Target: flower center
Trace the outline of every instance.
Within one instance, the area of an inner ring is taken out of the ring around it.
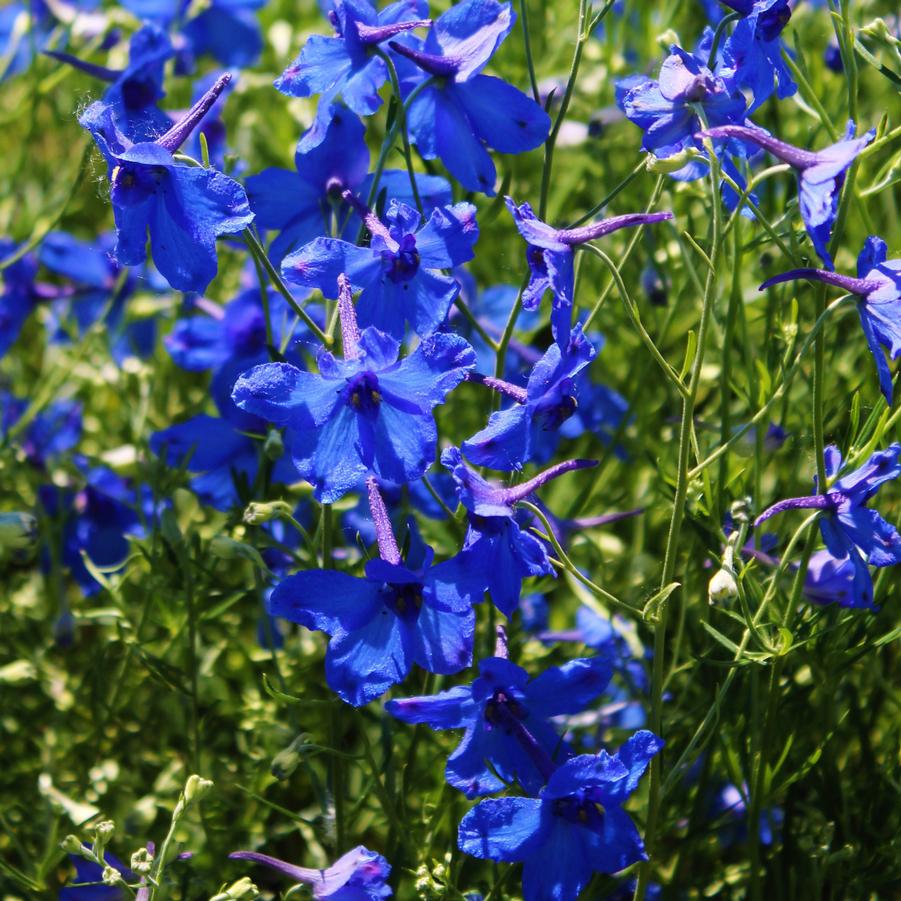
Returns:
[[[514,698],[508,696],[506,692],[500,689],[495,691],[492,697],[485,705],[484,716],[487,723],[492,727],[503,728],[507,733],[511,733],[516,722],[525,719],[526,711],[522,704]]]
[[[378,379],[375,373],[366,371],[357,374],[348,380],[346,391],[346,401],[356,412],[367,415],[373,415],[377,412],[382,400]]]
[[[397,251],[384,250],[381,254],[385,271],[389,279],[396,283],[400,283],[408,281],[416,275],[419,267],[420,257],[416,248],[415,234],[406,234],[400,239]]]
[[[390,594],[385,603],[400,617],[407,620],[414,620],[418,617],[423,601],[422,590],[423,586],[419,583],[390,583],[386,586]]]

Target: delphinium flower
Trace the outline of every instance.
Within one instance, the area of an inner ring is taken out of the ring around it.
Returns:
[[[551,323],[555,339],[562,347],[566,347],[571,332],[574,301],[574,263],[575,251],[578,246],[600,238],[622,228],[645,225],[671,219],[673,213],[628,214],[601,220],[582,227],[570,229],[556,229],[537,218],[528,203],[517,205],[508,197],[506,202],[517,227],[527,244],[527,260],[530,272],[529,284],[523,294],[523,308],[530,310],[537,309],[546,291],[552,291]]]
[[[370,473],[387,481],[402,484],[420,478],[430,466],[436,451],[437,431],[432,412],[475,364],[472,350],[462,337],[439,333],[421,342],[413,353],[399,360],[400,343],[372,326],[359,333],[347,275],[339,275],[343,286],[339,294],[344,355],[343,361],[323,349],[318,356],[319,374],[307,373],[285,362],[258,365],[238,379],[232,397],[239,407],[285,429],[289,449],[300,476],[313,484],[315,498],[329,504],[360,485]]]
[[[542,442],[543,432],[557,433],[562,425],[573,415],[578,407],[575,378],[596,356],[595,349],[578,326],[570,334],[564,346],[553,344],[534,366],[525,389],[490,377],[484,378],[485,384],[516,400],[514,406],[493,413],[486,427],[463,443],[461,449],[472,463],[497,470],[507,471],[521,469],[524,464],[538,457],[547,459]]]
[[[748,807],[746,799],[748,793],[746,785],[741,791],[735,784],[727,784],[716,793],[711,812],[718,826],[716,830],[720,843],[724,847],[745,842],[747,838],[747,830]],[[784,811],[778,807],[762,809],[759,814],[758,831],[760,844],[768,847],[778,840],[784,819]]]
[[[295,882],[310,886],[315,901],[381,901],[392,896],[392,888],[386,883],[392,867],[383,856],[360,845],[345,853],[332,865],[324,869],[300,867],[261,853],[249,851],[237,851],[228,855],[233,859],[248,860],[271,868],[290,878]]]
[[[82,406],[77,400],[61,399],[49,403],[33,416],[26,426],[16,438],[15,443],[21,449],[29,463],[36,468],[43,469],[50,459],[74,447],[80,441],[82,424]],[[20,398],[0,389],[0,437],[5,439],[29,408],[29,401],[25,398]]]
[[[629,815],[621,807],[635,790],[652,757],[663,747],[663,741],[648,731],[638,731],[612,756],[605,751],[573,757],[549,775],[547,784],[538,797],[510,797],[482,800],[463,818],[458,831],[459,848],[472,856],[503,862],[523,862],[523,901],[570,901],[577,898],[595,872],[611,874],[646,858],[643,841]]]
[[[445,322],[449,308],[461,290],[456,280],[440,271],[463,263],[473,258],[473,248],[479,233],[473,204],[463,203],[434,210],[424,225],[417,210],[393,200],[385,213],[384,222],[369,210],[361,210],[364,222],[372,237],[368,247],[361,247],[336,238],[318,238],[286,257],[282,264],[282,272],[287,282],[321,290],[326,297],[337,297],[338,274],[345,273],[352,288],[361,292],[356,304],[356,315],[362,327],[373,326],[395,339],[403,339],[407,321],[420,337],[428,338]]]
[[[48,6],[43,2],[23,2],[15,0],[0,9],[0,82],[27,69],[33,57],[35,51],[41,49],[50,39],[55,22]]]
[[[751,89],[754,100],[750,112],[758,107],[776,91],[779,98],[783,99],[796,93],[797,86],[783,57],[785,47],[781,35],[792,14],[789,0],[722,0],[727,6],[742,15],[724,46],[725,63],[732,71],[735,86]]]
[[[535,101],[501,79],[480,73],[511,30],[516,18],[510,3],[500,3],[495,0],[465,0],[443,13],[434,23],[422,45],[413,48],[412,42],[388,42],[395,52],[412,60],[421,71],[410,71],[401,85],[407,99],[413,90],[420,89],[409,105],[408,122],[411,139],[425,160],[439,158],[465,189],[493,195],[497,171],[485,145],[503,153],[520,153],[538,147],[548,137],[550,118]],[[432,81],[422,88],[426,77]]]
[[[26,321],[38,303],[47,297],[56,295],[54,291],[46,292],[35,282],[38,271],[38,262],[33,254],[26,252],[0,272],[2,283],[2,293],[0,293],[0,359],[16,341]],[[0,259],[7,260],[19,252],[19,246],[7,239],[0,239]]]
[[[99,864],[78,854],[69,854],[69,860],[75,870],[74,885],[64,887],[59,890],[58,901],[124,901],[126,894],[134,898],[121,886],[103,884],[104,868]],[[107,866],[118,872],[126,882],[133,883],[138,882],[138,877],[125,864],[109,851],[105,849],[103,858]]]
[[[596,465],[594,460],[571,460],[556,464],[528,481],[509,488],[491,484],[465,465],[460,449],[453,447],[443,450],[441,461],[451,472],[457,485],[458,496],[469,513],[469,524],[463,548],[466,553],[462,560],[474,575],[481,578],[496,607],[509,618],[518,607],[523,578],[555,574],[545,546],[538,538],[521,529],[515,518],[515,505],[528,497],[540,487],[563,473]]]
[[[571,751],[550,721],[551,717],[580,713],[606,688],[611,674],[610,664],[601,658],[572,660],[560,667],[550,667],[532,680],[526,670],[507,659],[505,644],[502,637],[495,655],[479,662],[479,675],[471,684],[458,686],[434,695],[391,700],[386,705],[386,710],[402,721],[413,724],[423,723],[436,730],[465,729],[461,742],[448,759],[445,772],[448,783],[471,799],[499,791],[515,781],[527,792],[536,793],[543,787],[545,776],[516,733],[524,727],[550,760],[560,762],[571,756]]]
[[[344,701],[355,706],[365,705],[405,679],[414,663],[433,673],[453,674],[471,664],[475,621],[472,604],[481,597],[481,582],[458,557],[433,565],[433,549],[414,541],[406,559],[402,560],[376,480],[371,477],[366,482],[380,556],[367,562],[364,579],[331,569],[304,570],[285,579],[271,592],[269,613],[332,636],[326,654],[326,682]]]
[[[147,237],[149,231],[154,263],[173,288],[185,291],[203,291],[217,273],[216,243],[217,236],[239,232],[254,220],[244,190],[236,181],[211,169],[178,164],[173,155],[213,105],[230,80],[227,74],[221,77],[184,118],[153,142],[132,143],[117,130],[111,108],[102,102],[92,104],[79,119],[80,124],[91,132],[108,165],[112,203],[117,232],[116,259],[122,265],[137,265],[145,262]]]
[[[367,116],[377,111],[382,102],[378,92],[388,78],[388,69],[384,60],[375,54],[379,45],[404,32],[431,25],[431,20],[424,18],[427,8],[423,0],[399,0],[379,12],[366,0],[336,0],[328,17],[337,35],[333,37],[314,35],[309,38],[297,58],[275,82],[276,89],[295,98],[320,95],[318,118],[323,127],[334,109],[332,101],[338,97],[358,115]]]
[[[865,506],[885,482],[897,478],[901,472],[901,444],[895,443],[885,450],[874,452],[862,466],[840,478],[836,478],[842,467],[842,455],[835,445],[827,447],[825,453],[826,474],[830,482],[823,493],[780,501],[763,512],[754,523],[755,528],[777,513],[796,508],[821,510],[822,514],[819,519],[820,530],[828,551],[838,561],[849,559],[854,570],[852,595],[844,606],[871,607],[873,602],[873,587],[868,565],[883,567],[901,562],[901,534],[875,511]]]
[[[268,249],[273,263],[279,264],[287,253],[331,231],[330,220],[334,210],[339,220],[346,217],[349,211],[341,196],[343,191],[356,189],[366,179],[369,163],[369,152],[365,142],[365,128],[360,119],[345,107],[337,106],[325,132],[312,147],[307,140],[308,134],[300,138],[295,155],[296,172],[272,167],[247,179],[246,184],[251,207],[256,215],[256,223],[261,228],[280,232]]]
[[[167,32],[151,24],[146,24],[131,37],[129,48],[129,62],[124,70],[116,70],[86,62],[68,53],[49,50],[47,54],[111,85],[103,94],[103,102],[111,108],[116,128],[132,142],[152,141],[172,127],[172,121],[156,104],[166,95],[163,87],[165,62],[175,54]]]
[[[893,387],[891,373],[880,344],[887,349],[892,360],[897,359],[901,353],[901,260],[887,260],[887,245],[880,237],[868,236],[858,257],[856,278],[820,269],[795,269],[769,279],[761,285],[761,290],[780,283],[801,279],[820,282],[858,296],[857,308],[867,344],[876,364],[880,387],[888,405],[892,404]]]
[[[699,132],[698,136],[721,140],[733,139],[750,143],[764,149],[778,159],[792,166],[797,172],[799,184],[799,205],[802,218],[815,249],[829,271],[834,268],[828,245],[838,208],[839,198],[847,170],[862,151],[875,138],[875,128],[856,139],[854,122],[848,123],[844,139],[819,151],[811,151],[799,148],[777,139],[761,129],[740,124],[710,123],[715,126]]]

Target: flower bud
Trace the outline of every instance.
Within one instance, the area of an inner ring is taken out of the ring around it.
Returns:
[[[259,890],[249,877],[243,877],[239,880],[210,898],[210,901],[251,901],[259,896]]]
[[[152,868],[154,858],[150,851],[146,848],[140,848],[132,854],[130,862],[130,867],[137,875],[141,876],[149,874]]]
[[[278,500],[269,502],[251,502],[244,511],[243,521],[250,525],[260,525],[273,519],[277,519],[283,516],[289,516],[293,513],[291,506],[285,501]]]
[[[122,875],[118,870],[111,866],[106,866],[102,873],[101,879],[105,886],[115,886],[124,882]]]
[[[38,534],[37,519],[31,514],[24,512],[10,512],[0,514],[0,554],[7,552],[16,552],[20,553],[30,551],[36,546]]]
[[[193,773],[187,780],[184,791],[184,797],[187,805],[204,797],[213,787],[214,783],[210,780],[205,779]]]
[[[673,45],[677,45],[681,46],[681,41],[677,32],[672,29],[668,29],[656,37],[656,42],[661,49],[668,53]]]
[[[703,158],[698,152],[692,149],[685,149],[675,154],[664,158],[660,158],[650,153],[646,159],[646,168],[651,172],[659,174],[671,174],[681,169],[693,159]]]
[[[84,856],[85,847],[79,838],[72,834],[68,834],[60,843],[60,847],[68,854]]]
[[[280,781],[287,778],[294,772],[301,761],[304,747],[308,737],[305,733],[301,733],[293,739],[291,743],[274,757],[271,763],[270,770],[273,776]]]
[[[273,462],[277,461],[283,456],[285,449],[283,438],[277,430],[270,430],[264,443],[263,450],[267,459]]]
[[[733,568],[734,552],[730,544],[725,550],[721,568],[711,579],[708,585],[708,600],[710,604],[728,600],[738,596],[738,587]]]
[[[113,821],[106,820],[98,823],[93,827],[94,837],[93,850],[95,855],[102,858],[103,850],[111,839],[115,831],[115,825]]]

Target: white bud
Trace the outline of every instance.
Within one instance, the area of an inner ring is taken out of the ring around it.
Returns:
[[[721,568],[711,579],[708,585],[708,602],[712,604],[732,599],[738,596],[738,587],[733,568],[734,556],[733,548],[730,544],[725,550]]]
[[[153,856],[147,848],[141,848],[132,854],[130,864],[132,870],[139,875],[146,875],[150,873],[153,863]]]
[[[224,887],[220,892],[210,898],[210,901],[251,901],[259,896],[259,890],[252,882],[249,877],[243,877],[228,887]]]
[[[105,886],[115,886],[124,882],[122,875],[118,870],[111,866],[106,866],[103,870],[101,879]]]

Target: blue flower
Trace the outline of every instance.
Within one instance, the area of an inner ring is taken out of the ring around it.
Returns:
[[[346,273],[353,290],[362,290],[356,305],[356,314],[362,326],[374,326],[394,338],[402,340],[407,321],[421,337],[429,337],[445,322],[449,308],[461,290],[457,281],[439,271],[472,259],[474,246],[479,234],[474,205],[463,203],[434,210],[424,226],[415,209],[393,200],[387,210],[384,223],[371,213],[364,213],[364,221],[372,236],[369,247],[360,247],[339,239],[319,238],[283,259],[282,272],[287,281],[310,288],[317,288],[327,297],[337,297],[338,273]]]
[[[30,2],[12,2],[0,9],[0,84],[6,79],[25,70],[30,64],[35,50],[40,49],[50,40],[55,22],[47,6],[42,2],[28,1]]]
[[[459,827],[458,842],[461,849],[472,856],[498,861],[523,863],[523,901],[569,901],[578,897],[594,872],[611,874],[646,858],[642,839],[622,805],[637,786],[652,757],[663,747],[663,741],[648,731],[638,731],[612,756],[606,753],[576,756],[557,769],[538,798],[513,797],[483,800],[465,816]]]
[[[735,784],[727,784],[721,788],[715,796],[712,813],[721,825],[717,829],[722,847],[745,842],[747,838],[747,819],[748,813],[746,799],[748,792],[746,785],[741,791]],[[760,843],[764,846],[770,846],[779,838],[784,817],[784,813],[780,807],[762,809],[759,813],[758,830]]]
[[[35,282],[38,270],[38,264],[34,254],[26,253],[0,272],[2,283],[2,293],[0,293],[0,357],[1,359],[17,340],[23,326],[37,304],[45,298],[45,294]],[[19,246],[7,239],[0,239],[0,259],[7,260],[19,251]]]
[[[70,854],[69,859],[75,869],[74,885],[61,888],[58,894],[58,901],[124,901],[126,891],[120,886],[107,886],[102,883],[103,868],[99,864],[78,855]],[[139,878],[115,856],[107,849],[103,855],[106,864],[121,873],[126,881],[133,883]],[[80,883],[98,883],[94,885],[77,885]]]
[[[37,468],[44,468],[49,459],[74,447],[80,441],[82,424],[82,407],[79,402],[71,400],[59,400],[49,404],[36,414],[18,437],[16,442],[21,448],[29,462]],[[0,436],[6,436],[28,409],[29,402],[0,389]]]
[[[704,147],[695,135],[703,127],[697,108],[702,108],[708,124],[717,126],[744,122],[747,110],[745,97],[726,79],[712,72],[700,58],[674,45],[663,64],[657,81],[643,76],[634,76],[617,84],[617,102],[627,118],[645,132],[641,148],[664,160],[689,149],[704,153]],[[703,176],[708,169],[705,160],[693,159],[671,175],[678,180],[693,180]],[[730,148],[732,152],[743,153],[739,144]]]
[[[858,312],[868,347],[876,363],[880,387],[888,405],[892,405],[893,386],[891,373],[881,346],[887,349],[892,360],[901,356],[901,260],[887,260],[887,245],[880,237],[868,236],[857,260],[857,278],[818,269],[795,269],[769,279],[760,286],[760,291],[775,284],[798,279],[822,282],[858,296]]]
[[[523,307],[528,310],[536,310],[546,291],[552,291],[551,323],[555,338],[562,347],[566,347],[570,334],[574,301],[574,262],[575,250],[579,245],[595,240],[622,228],[645,225],[674,218],[670,212],[643,214],[628,214],[601,220],[580,228],[568,229],[556,229],[537,218],[528,202],[518,206],[507,196],[506,202],[517,227],[527,244],[527,260],[530,272],[530,281],[522,297]]]
[[[801,215],[816,251],[829,271],[834,268],[828,249],[832,228],[837,214],[839,198],[847,169],[875,136],[875,128],[858,138],[854,138],[855,124],[849,121],[844,140],[818,151],[808,151],[780,141],[759,128],[733,124],[722,124],[699,133],[698,137],[708,137],[716,139],[735,139],[755,144],[796,169],[799,181],[799,203]]]
[[[523,668],[500,656],[480,660],[479,675],[471,685],[459,686],[435,695],[392,700],[386,704],[387,712],[407,723],[424,723],[434,729],[466,729],[463,738],[448,760],[445,773],[448,783],[471,798],[496,792],[515,780],[529,793],[537,793],[544,785],[543,775],[513,732],[517,724],[522,724],[550,759],[565,760],[571,753],[550,721],[550,717],[579,713],[605,689],[611,674],[609,663],[601,658],[572,660],[561,667],[551,667],[533,680]]]
[[[901,562],[901,534],[875,511],[865,506],[883,484],[901,475],[901,444],[895,443],[885,450],[873,453],[864,465],[840,478],[836,478],[843,463],[840,451],[833,444],[825,450],[826,474],[831,481],[824,493],[780,501],[766,510],[754,521],[755,528],[774,515],[789,509],[810,508],[821,510],[823,514],[819,520],[821,533],[828,550],[836,561],[850,560],[853,570],[853,593],[843,606],[871,607],[873,602],[873,586],[867,564],[883,567]]]
[[[404,564],[397,547],[386,510],[374,478],[369,478],[367,487],[381,557],[368,560],[364,579],[334,570],[307,570],[288,577],[275,588],[270,598],[269,613],[332,636],[326,654],[326,682],[344,701],[355,706],[365,705],[405,679],[414,663],[433,673],[453,674],[471,664],[475,621],[472,605],[480,593],[480,584],[456,558],[432,566],[433,550],[415,541]]]
[[[266,0],[211,0],[208,6],[184,24],[182,31],[189,44],[192,55],[197,56],[208,54],[214,57],[222,66],[240,68],[251,66],[256,62],[263,48],[263,41],[259,25],[253,11],[265,5]]]
[[[318,117],[324,117],[323,126],[333,108],[331,102],[339,96],[350,109],[361,116],[372,115],[382,104],[378,92],[389,76],[385,61],[374,53],[380,43],[406,31],[431,25],[431,21],[423,18],[426,4],[419,0],[399,0],[379,12],[366,0],[337,0],[328,16],[336,32],[336,37],[311,36],[297,58],[275,82],[276,89],[295,98],[321,95]]]
[[[370,472],[389,482],[405,483],[422,477],[435,457],[437,433],[432,411],[475,365],[470,346],[458,336],[437,334],[422,342],[412,354],[398,361],[399,345],[397,341],[372,327],[363,330],[356,353],[343,361],[322,350],[318,356],[319,374],[306,373],[287,363],[274,363],[257,366],[238,379],[232,395],[238,407],[286,429],[289,449],[300,476],[313,484],[316,499],[330,504],[361,483]]]
[[[722,0],[725,4],[743,15],[724,45],[723,54],[736,86],[751,89],[754,100],[750,110],[754,110],[770,97],[776,88],[780,100],[797,93],[797,86],[783,57],[784,44],[780,36],[792,15],[789,0]]]
[[[383,856],[360,845],[347,852],[329,867],[322,869],[300,867],[258,852],[242,851],[230,853],[229,858],[247,860],[267,866],[291,878],[294,882],[309,885],[312,889],[313,898],[319,901],[326,899],[333,901],[381,901],[392,896],[392,888],[386,883],[392,867]]]
[[[575,378],[596,356],[595,349],[577,325],[563,349],[554,343],[535,365],[524,390],[512,385],[499,388],[517,401],[516,405],[492,414],[486,427],[462,444],[461,448],[471,463],[501,471],[519,470],[527,462],[538,457],[547,459],[554,443],[542,440],[546,433],[557,434],[562,426],[578,409]],[[486,379],[489,386],[498,380]]]
[[[484,144],[503,153],[517,154],[538,147],[548,137],[550,118],[535,101],[501,79],[479,74],[511,30],[516,18],[510,3],[500,3],[495,0],[465,0],[443,13],[435,22],[420,49],[395,41],[388,44],[394,51],[412,60],[422,71],[412,71],[402,82],[405,98],[430,75],[435,82],[420,91],[409,105],[408,122],[411,137],[424,159],[440,158],[450,173],[468,190],[493,195],[496,170]]]
[[[122,265],[136,265],[145,262],[148,230],[156,266],[174,289],[203,292],[217,272],[216,243],[217,236],[239,232],[254,220],[244,190],[237,182],[214,170],[177,164],[172,154],[184,141],[211,107],[230,80],[230,75],[223,75],[180,122],[155,141],[133,144],[116,129],[111,108],[103,103],[92,104],[78,120],[91,132],[107,162],[117,234],[116,259]]]
[[[116,128],[132,142],[152,141],[171,127],[171,119],[155,104],[166,95],[163,86],[165,62],[175,54],[167,33],[153,24],[146,24],[130,39],[128,67],[119,71],[85,62],[68,53],[50,51],[46,54],[111,84],[103,96],[103,102],[110,107]]]
[[[469,512],[469,526],[464,543],[462,560],[469,572],[480,578],[496,607],[510,618],[519,603],[523,579],[530,576],[554,575],[554,571],[544,544],[531,534],[522,530],[514,517],[516,502],[525,499],[540,486],[566,472],[595,465],[594,461],[572,460],[557,464],[528,481],[510,488],[492,485],[466,466],[459,449],[453,447],[443,450],[440,462],[451,471],[457,486],[457,495]]]

